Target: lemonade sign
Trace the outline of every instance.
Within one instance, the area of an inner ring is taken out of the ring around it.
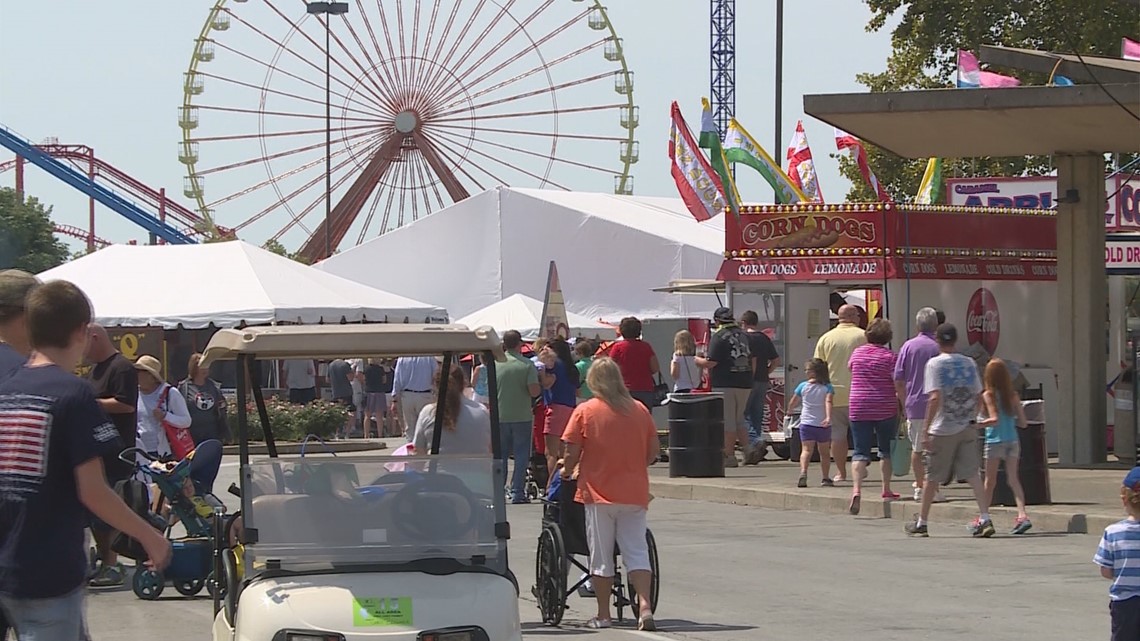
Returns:
[[[412,597],[353,597],[353,624],[357,627],[413,626]]]

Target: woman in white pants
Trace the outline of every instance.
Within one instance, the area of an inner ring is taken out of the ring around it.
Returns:
[[[614,573],[614,546],[616,541],[640,602],[638,630],[655,630],[650,600],[652,578],[646,536],[646,515],[650,499],[647,467],[657,459],[660,447],[655,425],[648,410],[633,399],[624,383],[619,366],[610,358],[603,357],[593,361],[585,381],[594,397],[577,406],[563,435],[567,448],[562,474],[564,479],[571,479],[576,469],[578,482],[576,500],[585,505],[590,570],[599,613],[586,625],[591,628],[607,628],[611,626],[610,597]]]

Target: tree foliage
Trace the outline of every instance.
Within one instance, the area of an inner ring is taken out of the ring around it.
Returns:
[[[884,29],[891,16],[900,15],[900,21],[891,33],[892,51],[883,72],[858,74],[857,80],[874,92],[952,87],[958,49],[977,51],[980,45],[991,44],[1059,52],[1078,52],[1089,55],[1118,56],[1122,36],[1139,39],[1140,30],[1135,3],[1128,0],[863,0],[873,14],[866,28],[872,33]],[[1051,171],[1050,157],[944,159],[943,177],[1040,175]],[[899,202],[913,200],[927,161],[904,159],[867,144],[869,162],[879,180]],[[847,199],[859,201],[875,201],[875,193],[866,185],[854,163],[844,155],[839,157],[842,173],[854,183]],[[1025,84],[1044,84],[1047,78],[1010,69],[997,69],[1001,73],[1018,77]]]
[[[0,269],[17,268],[34,274],[53,268],[67,261],[70,255],[67,245],[55,237],[53,224],[50,217],[51,208],[43,205],[34,197],[23,198],[13,188],[0,188]]]
[[[278,241],[274,239],[268,239],[262,246],[262,248],[280,256],[286,257],[306,265],[310,264],[309,260],[298,252],[290,252]]]

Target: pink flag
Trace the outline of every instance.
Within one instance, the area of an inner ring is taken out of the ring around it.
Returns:
[[[847,150],[855,161],[863,177],[876,193],[879,202],[893,202],[890,196],[874,174],[869,165],[866,152],[860,140],[852,135],[835,127],[835,139],[838,150]]]
[[[705,221],[724,211],[727,203],[723,195],[724,189],[721,181],[700,149],[681,114],[679,107],[675,101],[671,104],[671,127],[668,152],[671,163],[671,174],[686,207],[696,220]]]
[[[1140,42],[1135,41],[1126,37],[1122,39],[1122,58],[1129,60],[1136,60],[1140,61]]]
[[[980,64],[976,56],[969,51],[959,50],[958,55],[958,68],[956,84],[958,88],[991,88],[1014,87],[1020,85],[1020,81],[1016,78],[981,70]]]
[[[787,151],[787,173],[790,180],[813,202],[822,203],[823,199],[818,181],[811,152],[801,120],[797,122],[795,133]]]

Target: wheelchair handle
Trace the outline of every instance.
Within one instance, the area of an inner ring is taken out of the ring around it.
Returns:
[[[153,462],[159,461],[160,459],[137,447],[134,447],[125,449],[119,453],[118,457],[121,461],[134,465],[136,462],[135,455],[139,455]]]
[[[237,483],[231,483],[228,489],[229,493],[239,498],[242,496],[241,490]]]

